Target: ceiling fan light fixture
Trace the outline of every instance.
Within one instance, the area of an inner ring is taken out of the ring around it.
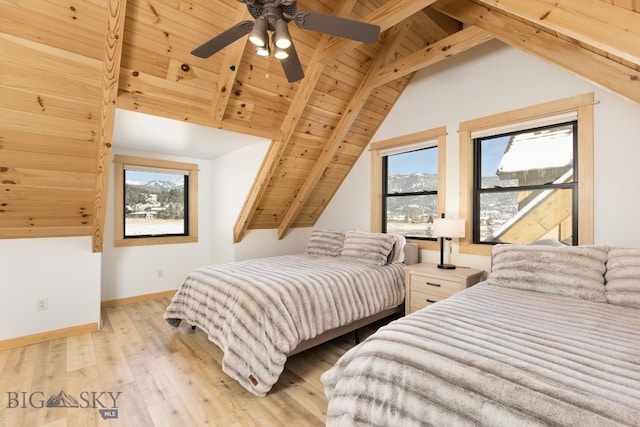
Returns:
[[[275,44],[278,48],[285,49],[289,48],[292,44],[290,35],[288,29],[288,23],[282,19],[278,19],[275,24],[275,31],[274,40]]]
[[[273,49],[274,55],[278,58],[288,81],[293,84],[304,77],[302,66],[288,29],[288,25],[292,20],[298,28],[317,32],[332,36],[344,38],[359,42],[373,44],[378,41],[381,29],[379,25],[374,25],[369,23],[317,12],[297,10],[296,0],[237,0],[241,3],[245,4],[253,20],[242,20],[190,52],[200,58],[207,58],[247,35],[251,43],[256,46],[256,54],[267,58]]]
[[[253,27],[249,35],[249,39],[255,46],[260,47],[265,47],[267,44],[267,23],[264,18],[260,18],[255,20]]]
[[[268,46],[269,45],[261,47],[256,47],[255,53],[259,56],[264,57],[268,57],[270,54],[270,50]]]
[[[280,59],[285,59],[289,57],[289,53],[285,50],[278,47],[276,47],[274,54],[275,58]]]

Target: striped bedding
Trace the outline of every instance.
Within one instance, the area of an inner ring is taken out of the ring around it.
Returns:
[[[383,266],[373,266],[332,257],[304,255],[289,255],[221,264],[200,268],[189,274],[165,311],[164,317],[172,326],[179,326],[181,319],[205,331],[210,340],[223,349],[222,370],[256,396],[264,396],[277,381],[284,367],[286,356],[301,342],[315,337],[325,331],[342,326],[400,304],[404,299],[404,276],[403,263],[394,263]]]
[[[327,426],[355,426],[359,425],[402,426],[432,425],[445,426],[640,426],[640,309],[588,301],[581,299],[497,286],[485,282],[389,324],[344,355],[333,368],[323,374],[322,380],[328,400]]]

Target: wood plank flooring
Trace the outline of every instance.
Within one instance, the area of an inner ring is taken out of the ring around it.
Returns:
[[[294,425],[299,426],[321,426],[325,424],[326,402],[319,376],[336,362],[339,357],[353,345],[353,333],[289,358],[281,378],[266,397],[258,398],[246,391],[221,370],[222,352],[199,330],[193,332],[187,324],[174,329],[163,320],[162,315],[169,302],[167,297],[152,300],[105,308],[102,315],[104,328],[96,332],[0,351],[0,426],[76,427],[97,426],[214,426],[229,427]],[[46,407],[47,399],[59,396],[68,403],[73,397],[78,404],[74,407]],[[384,321],[359,331],[365,337]]]

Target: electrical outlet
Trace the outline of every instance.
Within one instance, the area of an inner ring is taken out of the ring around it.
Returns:
[[[44,298],[45,299],[38,299],[37,302],[37,310],[40,311],[44,311],[48,309],[48,299]]]
[[[157,272],[157,276],[158,278],[162,278],[164,275],[164,273],[162,269],[159,269]]]

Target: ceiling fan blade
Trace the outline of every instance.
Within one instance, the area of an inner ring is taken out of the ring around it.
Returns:
[[[248,33],[253,29],[253,21],[246,20],[240,22],[232,27],[223,32],[192,51],[191,54],[202,58],[207,58],[211,56]]]
[[[292,42],[290,47],[285,50],[290,55],[286,58],[280,60],[282,67],[287,78],[288,82],[293,83],[300,80],[304,77],[304,73],[298,56],[295,47]]]
[[[301,28],[358,41],[371,44],[375,43],[380,33],[380,28],[379,26],[358,21],[320,13],[316,12],[302,11],[298,11],[293,18],[294,22]]]

